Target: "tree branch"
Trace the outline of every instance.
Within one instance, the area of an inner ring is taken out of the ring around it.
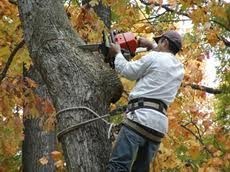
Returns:
[[[183,21],[181,22],[188,21],[192,21],[189,19],[174,19],[170,20],[159,20],[154,22],[157,23],[167,23],[174,22],[178,22]],[[142,19],[141,21],[140,19],[140,22],[145,20],[146,19]],[[144,21],[143,23],[145,23]]]
[[[138,7],[138,8],[144,17],[146,21],[147,19],[147,21],[151,26],[152,24],[145,15],[141,8],[137,5]],[[135,0],[136,4],[137,4],[138,4],[136,0]]]
[[[219,25],[224,28],[228,31],[230,32],[230,28],[229,28],[222,23],[216,20],[213,19],[209,20]]]
[[[206,92],[212,94],[220,94],[224,92],[221,90],[208,87],[200,85],[193,84],[189,83],[185,84],[182,84],[182,86],[187,87],[185,86],[189,86],[193,89],[194,89]]]
[[[17,0],[9,0],[9,3],[16,5],[18,5],[18,4]]]
[[[140,0],[141,3],[148,6],[148,5],[152,5],[154,3],[147,2],[144,0]]]
[[[195,127],[199,136],[200,140],[202,137],[200,131],[200,130],[194,121],[191,121],[191,122]],[[203,144],[203,141],[202,142]]]
[[[0,84],[1,82],[5,77],[8,70],[12,62],[14,57],[19,49],[22,48],[25,43],[24,39],[22,40],[21,41],[14,49],[10,55],[1,74],[0,75]]]
[[[142,4],[149,6],[147,5],[152,5],[159,6],[165,9],[166,11],[175,13],[181,15],[188,17],[189,17],[189,15],[185,13],[183,13],[179,11],[174,10],[168,7],[171,5],[167,4],[163,4],[155,3],[156,2],[152,3],[146,2],[143,0],[139,0],[142,2],[140,3],[144,3]]]
[[[189,14],[178,11],[175,10],[169,7],[171,5],[165,4],[153,3],[145,2],[144,0],[140,0],[142,4],[149,6],[147,5],[152,5],[159,6],[165,9],[166,11],[175,13],[179,15],[185,16],[189,18],[190,18]],[[226,26],[222,23],[213,19],[210,20],[210,21],[215,23],[226,29],[228,31],[230,31],[230,28]]]
[[[224,42],[225,46],[230,47],[230,41],[229,41],[225,38],[222,36],[216,36],[220,39],[218,40],[222,40]]]
[[[213,157],[213,154],[212,153],[206,146],[203,142],[201,138],[196,135],[192,130],[188,128],[184,125],[180,124],[180,126],[191,133],[200,143],[200,144],[204,146],[204,148],[206,151],[207,152]]]
[[[147,18],[139,20],[140,21],[147,20],[151,20],[156,19],[162,16],[168,12],[166,11],[164,11],[164,12],[155,16],[154,16]],[[175,20],[187,21],[191,21],[190,17],[189,19],[177,19]]]
[[[169,5],[161,5],[162,6],[161,7],[165,9],[166,11],[175,13],[181,15],[185,16],[189,18],[190,18],[188,14],[186,13],[185,13],[178,11],[172,9],[167,6]],[[155,5],[159,6],[161,6],[160,5],[160,4],[155,3]]]

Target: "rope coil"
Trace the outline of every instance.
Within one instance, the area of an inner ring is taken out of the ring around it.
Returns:
[[[94,122],[101,119],[103,121],[108,125],[110,125],[109,128],[107,137],[110,139],[111,132],[114,125],[113,123],[110,123],[106,120],[102,118],[104,118],[115,115],[118,115],[114,112],[120,111],[118,110],[123,111],[125,110],[127,106],[124,106],[115,111],[115,110],[110,113],[106,114],[102,116],[101,116],[91,109],[85,106],[78,106],[76,107],[66,108],[59,111],[56,114],[57,118],[61,113],[68,111],[83,109],[87,110],[96,116],[97,117],[86,121],[81,122],[75,125],[68,127],[61,131],[57,133],[57,138],[59,139],[64,135],[87,124]]]

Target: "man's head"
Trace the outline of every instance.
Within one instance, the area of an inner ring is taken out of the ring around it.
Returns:
[[[157,48],[158,51],[168,52],[168,51],[174,54],[175,54],[181,50],[182,46],[182,39],[180,35],[180,34],[175,31],[171,31],[173,30],[166,32],[160,36],[154,38],[154,39],[158,45]]]

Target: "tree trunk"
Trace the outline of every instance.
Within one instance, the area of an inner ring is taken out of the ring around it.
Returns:
[[[55,146],[56,136],[54,132],[45,131],[42,129],[43,125],[42,124],[42,120],[39,118],[34,118],[32,119],[26,119],[24,122],[24,128],[25,126],[24,133],[25,137],[23,142],[22,149],[22,154],[23,172],[51,172],[55,171],[54,161],[53,160],[50,155],[51,152],[55,150]],[[38,161],[43,157],[48,160],[48,164],[43,164]]]
[[[67,17],[64,11],[63,5],[60,0],[42,0],[38,1],[34,0],[19,0],[19,7],[20,15],[24,30],[24,37],[34,64],[40,73],[47,86],[50,95],[54,104],[56,111],[62,110],[66,108],[81,106],[86,106],[101,115],[107,113],[110,102],[114,102],[120,98],[122,91],[122,86],[114,71],[104,64],[100,58],[95,56],[92,52],[81,49],[77,46],[83,43],[79,36],[72,30]],[[60,138],[68,170],[70,171],[99,172],[105,171],[105,167],[108,160],[111,149],[111,143],[107,138],[107,132],[108,126],[101,120],[96,122],[83,126],[76,130],[68,132]],[[95,117],[87,110],[75,110],[73,111],[66,111],[57,116],[57,125],[58,131],[62,131],[68,127]]]
[[[44,128],[44,122],[47,120],[48,116],[47,114],[24,114],[24,121],[23,119],[24,127],[24,140],[22,146],[22,157],[23,171],[26,172],[47,172],[47,171],[51,172],[55,171],[54,161],[51,157],[51,152],[55,150],[56,146],[56,135],[54,129],[50,131],[45,131]],[[48,99],[49,97],[47,93],[47,89],[38,72],[33,68],[31,68],[28,73],[23,72],[24,77],[28,77],[34,80],[38,83],[38,88],[34,89],[34,93],[40,96],[41,98]],[[43,164],[39,163],[39,160],[43,157],[48,160],[48,164]]]

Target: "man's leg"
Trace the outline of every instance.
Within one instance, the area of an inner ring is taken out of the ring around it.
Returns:
[[[139,148],[137,155],[137,157],[134,163],[132,168],[132,172],[149,172],[149,166],[151,161],[156,154],[159,148],[160,143],[154,143],[150,141],[146,140],[145,144]]]
[[[127,126],[122,126],[121,130],[120,131],[114,147],[109,162],[107,169],[108,172],[126,172],[130,171],[132,164],[135,158],[138,151],[139,145],[143,145],[144,141],[144,139],[139,135],[132,130],[126,127]]]

